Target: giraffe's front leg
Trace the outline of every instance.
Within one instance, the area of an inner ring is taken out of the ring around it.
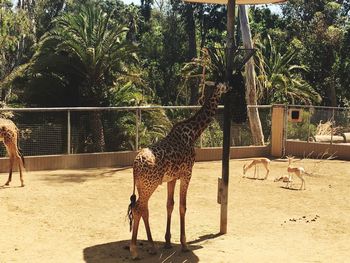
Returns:
[[[168,194],[167,199],[167,222],[165,238],[165,243],[164,248],[171,248],[171,230],[170,232],[171,226],[171,216],[173,211],[174,205],[174,191],[176,183],[176,179],[172,181],[167,183]]]
[[[182,251],[185,252],[189,251],[186,241],[185,226],[185,222],[186,204],[186,200],[188,187],[190,179],[190,177],[188,178],[184,177],[186,178],[181,178],[180,187],[180,232],[181,234],[180,239],[182,247]]]

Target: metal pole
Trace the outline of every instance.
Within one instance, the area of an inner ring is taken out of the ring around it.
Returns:
[[[309,144],[310,140],[310,132],[311,118],[311,109],[309,109],[308,114],[308,130],[307,141]]]
[[[141,110],[137,109],[135,113],[136,122],[135,126],[136,124],[136,133],[135,137],[136,135],[135,142],[135,150],[137,151],[139,148],[139,111]]]
[[[282,151],[283,156],[286,156],[286,145],[288,137],[288,105],[284,105],[284,117],[283,115],[284,121],[284,132],[283,132]]]
[[[334,114],[335,116],[335,111],[336,110],[332,109],[332,114],[331,129],[331,140],[330,144],[332,145],[333,143],[333,129],[334,125],[333,124],[335,123]]]
[[[222,180],[218,180],[221,182],[220,193],[221,191],[221,199],[220,197],[221,204],[220,227],[220,233],[223,234],[227,233],[227,226],[228,204],[228,195],[229,173],[230,147],[231,131],[230,132],[231,124],[231,106],[230,99],[232,90],[225,94],[224,103],[224,111],[223,140],[222,169]],[[227,11],[227,28],[226,53],[227,57],[226,70],[226,85],[229,85],[229,81],[232,77],[233,63],[233,49],[235,45],[234,34],[235,8],[236,0],[228,0]]]
[[[71,152],[71,114],[69,110],[67,112],[67,154],[70,154]]]

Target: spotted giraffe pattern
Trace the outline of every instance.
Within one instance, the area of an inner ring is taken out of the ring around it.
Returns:
[[[226,85],[219,84],[212,88],[212,92],[206,96],[204,104],[198,112],[188,119],[174,125],[169,134],[163,139],[149,147],[141,150],[134,160],[133,168],[134,184],[134,192],[131,198],[131,203],[129,207],[131,215],[129,220],[133,220],[132,231],[132,238],[130,248],[132,258],[138,258],[136,243],[139,222],[141,217],[143,218],[147,234],[151,247],[150,252],[155,254],[155,247],[152,238],[148,220],[148,200],[159,185],[166,181],[168,189],[167,212],[167,227],[165,237],[166,242],[165,247],[171,247],[170,239],[171,237],[170,232],[171,216],[174,204],[174,189],[177,180],[180,180],[180,216],[181,234],[180,239],[183,251],[187,250],[185,230],[186,195],[192,172],[192,168],[195,161],[195,151],[194,144],[201,134],[208,126],[212,120],[217,108],[221,95],[227,91]],[[136,202],[135,187],[137,188],[139,197]]]
[[[7,152],[9,156],[9,176],[7,182],[4,184],[7,186],[9,185],[12,179],[12,173],[14,162],[17,161],[19,168],[20,177],[21,185],[23,188],[24,184],[22,172],[22,168],[24,168],[24,160],[23,156],[20,151],[18,145],[18,137],[19,131],[15,124],[10,120],[0,118],[0,139],[4,144],[6,148]]]

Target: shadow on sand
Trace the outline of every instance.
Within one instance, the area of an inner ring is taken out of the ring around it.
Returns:
[[[264,178],[250,177],[246,176],[241,178],[252,180],[259,180],[263,181],[267,179]]]
[[[294,188],[290,187],[280,186],[280,188],[293,191],[303,191],[299,188]]]
[[[149,248],[147,240],[141,240],[137,242],[139,256],[140,260],[132,260],[130,254],[129,250],[129,246],[130,240],[124,240],[120,241],[102,244],[90,247],[84,249],[83,253],[85,262],[88,263],[112,263],[133,262],[158,263],[156,262],[169,263],[171,262],[176,263],[189,262],[193,263],[199,262],[199,258],[195,255],[193,251],[202,248],[202,246],[196,245],[189,245],[190,251],[186,252],[181,252],[181,245],[177,244],[172,244],[172,248],[168,249],[163,248],[164,242],[155,242],[157,249],[157,255],[150,255],[147,250]]]
[[[77,170],[72,173],[66,171],[62,171],[62,173],[54,174],[40,175],[42,181],[45,181],[51,184],[72,183],[82,183],[89,180],[103,179],[104,178],[113,176],[116,172],[126,170],[130,168],[131,167],[122,167],[118,168],[110,169],[105,169],[105,171],[100,172],[96,172],[96,170],[94,169]]]
[[[222,234],[210,234],[201,236],[195,240],[188,242],[189,252],[181,252],[181,244],[172,244],[172,248],[168,249],[163,248],[165,242],[155,242],[157,249],[157,255],[150,255],[148,252],[148,240],[139,240],[137,243],[140,260],[132,260],[130,255],[129,248],[130,240],[125,240],[97,245],[85,248],[83,252],[84,259],[86,263],[121,263],[125,262],[160,263],[184,263],[182,262],[194,263],[199,262],[199,258],[195,255],[194,251],[203,248],[201,245],[196,245],[196,244],[206,240],[213,239],[220,236]]]
[[[25,188],[22,186],[12,186],[0,185],[0,190],[8,189],[15,188]]]

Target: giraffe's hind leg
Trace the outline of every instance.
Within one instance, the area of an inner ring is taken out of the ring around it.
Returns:
[[[11,155],[9,157],[9,174],[7,182],[6,181],[5,186],[9,186],[10,183],[12,179],[12,174],[14,161],[14,157],[15,156]]]
[[[172,181],[167,183],[168,190],[167,205],[167,222],[165,238],[165,243],[164,247],[167,248],[171,248],[171,230],[170,232],[171,226],[171,216],[173,211],[174,205],[174,191],[176,183],[176,179]]]
[[[141,216],[141,214],[137,212],[133,211],[133,222],[132,233],[132,237],[130,247],[130,251],[132,259],[136,259],[138,258],[138,254],[136,244],[137,237],[138,231],[139,223]]]
[[[187,207],[186,206],[187,192],[190,180],[188,179],[190,178],[181,178],[180,185],[180,232],[180,239],[182,247],[182,251],[185,252],[189,251],[186,240],[185,227],[185,215]]]
[[[17,145],[17,140],[18,139],[14,138],[11,140],[8,139],[4,140],[4,141],[9,157],[9,175],[8,180],[5,185],[9,185],[12,179],[13,166],[15,161],[18,162],[19,167],[20,179],[22,188],[24,185],[24,183],[22,171],[22,167],[24,167],[23,159],[22,158],[19,152]]]
[[[23,174],[22,167],[24,167],[24,166],[21,156],[17,154],[16,158],[18,162],[19,171],[20,175],[21,187],[25,187],[24,186]]]
[[[150,244],[150,247],[148,251],[149,253],[154,255],[155,254],[157,253],[152,236],[149,224],[149,215],[148,204],[147,206],[142,214],[142,219],[143,219],[146,231],[148,240]]]
[[[138,259],[137,245],[136,245],[139,223],[142,216],[144,222],[149,243],[150,243],[150,248],[149,252],[152,254],[156,254],[156,249],[153,240],[149,224],[149,218],[148,201],[150,197],[153,193],[157,186],[152,186],[145,190],[141,187],[137,187],[139,195],[139,197],[136,203],[134,208],[132,208],[133,217],[134,223],[133,222],[132,236],[130,248],[131,255],[133,259]]]

